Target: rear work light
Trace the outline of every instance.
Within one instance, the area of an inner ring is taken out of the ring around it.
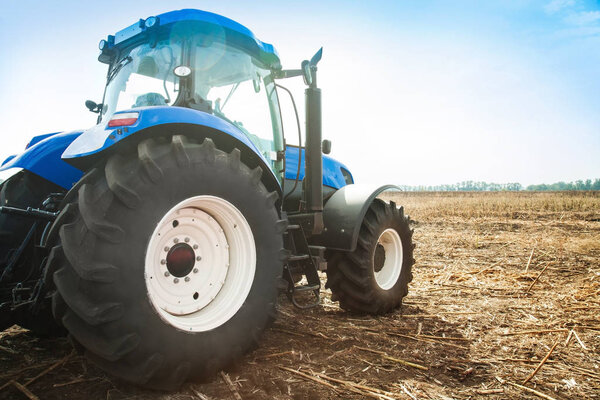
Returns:
[[[139,113],[137,112],[129,112],[131,113],[126,113],[114,114],[108,123],[108,127],[115,127],[128,126],[132,125],[137,121]]]

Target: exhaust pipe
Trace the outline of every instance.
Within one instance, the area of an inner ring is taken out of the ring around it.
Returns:
[[[313,57],[310,61],[304,61],[302,64],[305,82],[309,87],[305,90],[306,122],[305,165],[305,188],[304,192],[307,212],[315,214],[313,229],[313,234],[320,234],[324,228],[322,215],[323,207],[323,190],[322,186],[323,176],[322,151],[322,119],[321,90],[317,86],[317,64],[320,60],[322,55],[322,47]]]
[[[323,198],[322,181],[323,177],[322,156],[322,125],[321,90],[316,87],[316,75],[313,79],[314,86],[312,85],[305,90],[306,106],[306,132],[305,165],[305,187],[307,211],[311,212],[323,210]]]

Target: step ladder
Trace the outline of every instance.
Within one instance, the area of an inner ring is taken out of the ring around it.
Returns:
[[[288,225],[284,238],[285,248],[290,252],[285,265],[283,277],[287,282],[286,294],[294,306],[301,309],[306,309],[314,307],[320,304],[320,293],[321,283],[319,278],[317,266],[311,254],[310,249],[301,225]],[[301,280],[302,276],[306,276],[307,284],[299,285],[295,283]],[[310,292],[311,300],[300,299],[299,297]]]

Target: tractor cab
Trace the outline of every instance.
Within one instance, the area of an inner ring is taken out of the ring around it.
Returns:
[[[271,155],[284,150],[281,121],[272,70],[279,66],[279,59],[271,46],[258,41],[250,41],[243,27],[227,19],[228,26],[217,20],[219,16],[194,10],[182,10],[142,20],[135,24],[100,42],[101,55],[98,60],[109,64],[106,87],[102,104],[88,103],[90,110],[99,113],[98,123],[107,123],[116,112],[147,107],[172,106],[189,108],[211,114],[235,126],[248,137],[266,159],[276,162]]]

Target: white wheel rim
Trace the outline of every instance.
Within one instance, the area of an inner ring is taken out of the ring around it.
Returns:
[[[402,270],[403,260],[403,249],[401,240],[396,230],[390,228],[383,231],[379,237],[377,243],[383,247],[385,254],[385,260],[382,268],[378,271],[374,271],[376,281],[379,287],[385,290],[391,289],[395,285],[398,280]]]
[[[242,213],[234,205],[221,198],[207,195],[193,197],[182,201],[166,213],[157,226],[150,239],[145,260],[145,280],[149,298],[155,309],[164,321],[179,329],[192,332],[207,331],[222,325],[235,315],[246,299],[253,282],[256,268],[256,248],[251,228]],[[171,258],[176,245],[189,256],[189,248],[193,250],[193,267],[188,271],[173,270],[174,263],[167,262]]]

